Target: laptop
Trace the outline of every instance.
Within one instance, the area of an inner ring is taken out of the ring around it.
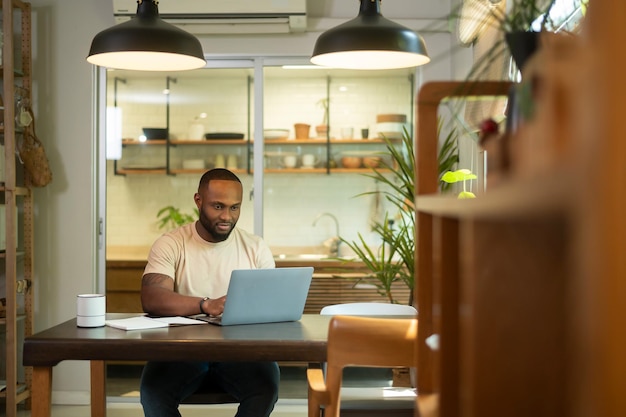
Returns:
[[[302,316],[309,289],[312,279],[313,267],[285,267],[283,268],[232,270],[223,315],[216,317],[206,316],[194,317],[220,326],[298,321]]]

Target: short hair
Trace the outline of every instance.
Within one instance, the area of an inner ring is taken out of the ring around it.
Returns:
[[[240,179],[231,171],[227,169],[223,168],[216,168],[208,171],[203,174],[199,182],[198,191],[200,191],[204,186],[208,186],[211,180],[221,180],[232,181],[237,182],[241,184]]]

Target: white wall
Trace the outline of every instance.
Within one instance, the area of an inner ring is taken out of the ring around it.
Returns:
[[[94,174],[95,156],[92,82],[92,68],[85,60],[93,36],[101,30],[113,24],[111,0],[31,0],[36,17],[32,24],[35,35],[33,46],[35,83],[33,90],[38,133],[46,148],[54,175],[52,184],[34,192],[35,208],[35,267],[36,273],[35,296],[35,330],[39,331],[67,320],[75,316],[75,297],[77,293],[90,292],[97,288],[95,284],[97,223],[93,216],[95,204]],[[281,55],[290,54],[300,55],[304,51],[311,50],[317,34],[310,33],[291,37],[232,37],[224,40],[212,38],[202,41],[207,54],[244,54],[248,53]],[[63,363],[55,368],[53,386],[55,403],[88,402],[87,363]],[[450,35],[438,33],[426,33],[425,38],[435,62],[424,68],[424,79],[447,79],[467,72],[456,64],[458,56],[450,57]],[[414,0],[392,0],[402,4],[400,16],[417,18],[425,9]],[[330,11],[339,2],[328,1]]]

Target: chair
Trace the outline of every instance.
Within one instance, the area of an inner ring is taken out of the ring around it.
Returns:
[[[414,366],[416,361],[417,331],[417,319],[376,318],[370,317],[336,316],[331,319],[329,326],[327,352],[326,376],[322,369],[307,369],[308,395],[308,417],[337,417],[348,414],[371,415],[402,415],[413,416],[415,407],[415,394],[401,401],[401,407],[398,407],[398,401],[392,398],[384,398],[376,403],[370,397],[359,407],[346,410],[341,401],[342,394],[341,389],[344,367],[393,367]]]
[[[362,316],[378,316],[395,315],[399,316],[404,315],[416,315],[417,311],[413,306],[407,305],[386,303],[370,302],[358,302],[356,303],[347,303],[324,306],[320,312],[321,315],[339,315]]]

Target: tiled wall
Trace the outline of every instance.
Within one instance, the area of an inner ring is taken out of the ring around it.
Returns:
[[[239,132],[248,134],[248,108],[252,108],[254,87],[249,82],[247,70],[233,70],[234,76],[220,72],[218,77],[209,77],[192,74],[177,78],[169,82],[170,134],[172,138],[184,139],[188,137],[189,128],[195,117],[205,112],[208,117],[198,120],[205,126],[205,132]],[[360,128],[370,128],[370,137],[376,136],[376,114],[404,114],[411,118],[412,85],[407,76],[389,77],[376,76],[352,78],[346,76],[331,78],[329,83],[331,136],[339,137],[341,126],[354,127],[355,137],[360,137]],[[325,76],[303,78],[289,77],[266,77],[264,88],[265,128],[290,129],[290,138],[294,137],[294,123],[306,123],[311,125],[311,136],[315,135],[314,126],[322,123],[324,114],[320,101],[327,96],[327,80]],[[125,78],[125,83],[118,83],[117,105],[123,110],[123,137],[138,139],[143,127],[166,127],[167,96],[163,93],[167,86],[166,79],[162,77],[138,78]],[[111,107],[114,102],[113,88],[108,88],[108,102]],[[250,122],[254,124],[254,113],[250,111]]]
[[[358,174],[338,174],[334,175],[316,174],[291,175],[287,174],[269,174],[265,176],[264,213],[264,236],[270,245],[277,247],[308,247],[321,245],[323,241],[336,234],[334,221],[328,217],[320,218],[314,227],[313,223],[317,216],[325,212],[331,213],[339,220],[340,236],[354,240],[359,232],[370,242],[376,243],[376,238],[369,233],[369,219],[375,214],[374,206],[375,202],[372,196],[356,196],[360,193],[374,190],[375,186],[372,180]],[[117,176],[110,174],[113,167],[109,166],[107,190],[107,244],[115,246],[148,246],[163,232],[157,228],[157,213],[162,207],[173,205],[180,208],[182,212],[192,214],[195,207],[193,196],[197,188],[199,175],[141,175]],[[252,176],[243,173],[240,177],[244,186],[244,199],[239,227],[253,231],[253,202],[249,198],[252,187]]]
[[[330,212],[339,219],[341,236],[355,240],[359,232],[374,243],[376,239],[370,235],[368,226],[374,202],[372,196],[354,197],[360,193],[374,189],[374,181],[359,174],[265,174],[264,235],[271,246],[316,246],[335,234],[335,226],[330,218],[321,218],[314,228],[312,222],[322,212]],[[162,231],[156,227],[156,215],[159,209],[168,205],[180,207],[183,212],[192,213],[194,206],[193,197],[200,175],[144,175],[114,176],[110,161],[107,179],[107,245],[148,246]],[[201,120],[207,131],[230,131],[247,133],[248,79],[241,74],[234,78],[222,77],[202,80],[180,77],[170,84],[170,131],[173,137],[184,138],[194,115],[206,112],[209,117]],[[340,126],[352,126],[358,138],[362,127],[370,127],[370,137],[375,135],[376,115],[382,113],[401,113],[411,117],[411,84],[405,77],[393,80],[383,77],[333,78],[330,83],[331,105],[330,123],[336,129],[330,133],[338,137]],[[290,137],[294,137],[293,123],[309,123],[312,127],[311,135],[315,135],[314,126],[322,122],[323,110],[318,103],[326,94],[326,77],[314,78],[268,78],[265,82],[265,127],[291,129]],[[165,78],[150,78],[145,80],[129,80],[118,86],[118,106],[122,108],[124,120],[123,137],[137,138],[143,127],[165,127]],[[252,175],[242,174],[245,200],[239,226],[253,231],[253,202],[247,199],[252,186]],[[150,149],[141,152],[154,152],[150,160],[141,155],[143,163],[164,164],[156,150]],[[212,156],[202,155],[210,164]],[[324,156],[324,148],[315,151]],[[139,162],[123,160],[119,164]]]

